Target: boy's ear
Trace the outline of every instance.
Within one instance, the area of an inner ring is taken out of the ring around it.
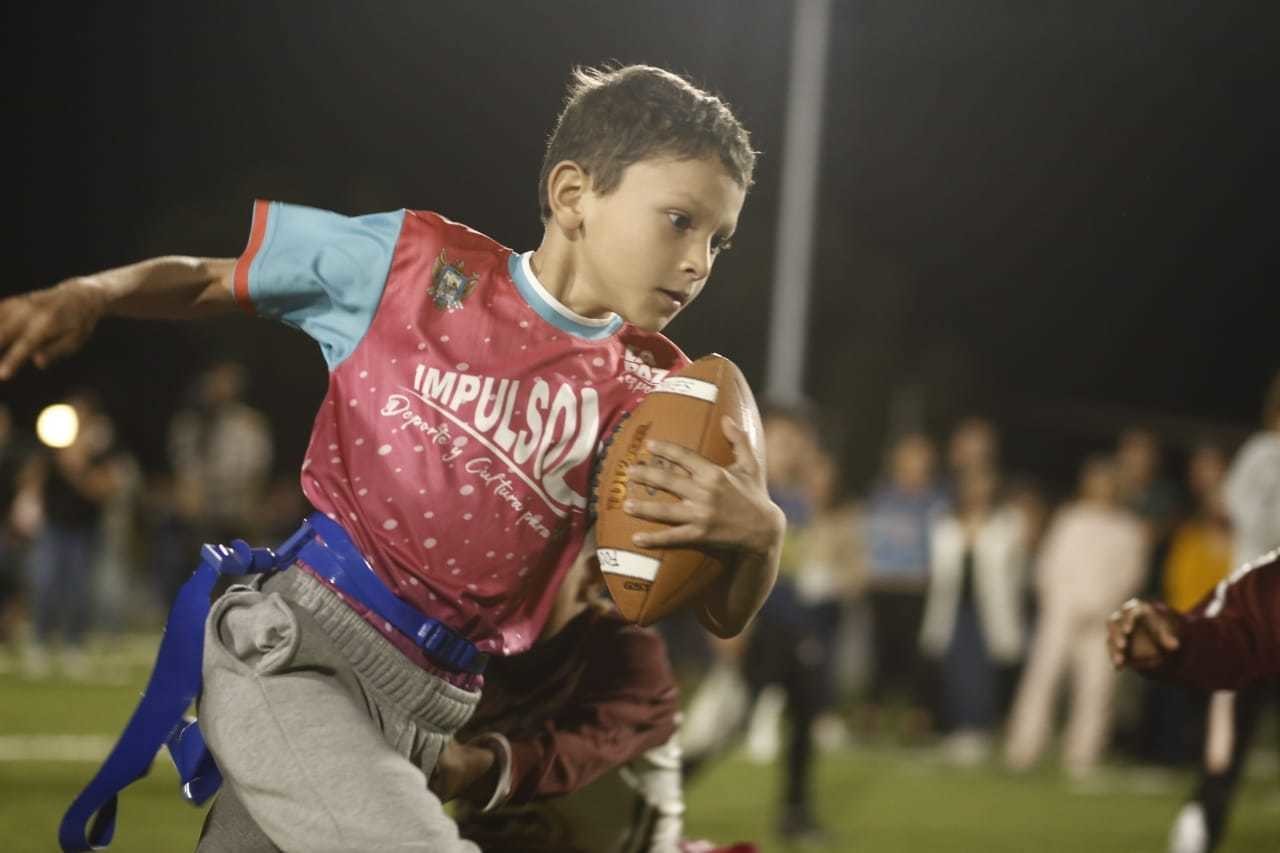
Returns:
[[[552,218],[559,227],[567,233],[574,233],[581,227],[583,219],[583,200],[590,187],[590,178],[580,165],[570,159],[557,163],[548,175],[548,199]]]

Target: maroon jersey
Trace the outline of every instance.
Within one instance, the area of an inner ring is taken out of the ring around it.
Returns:
[[[560,633],[523,654],[493,661],[488,672],[486,688],[475,714],[460,737],[491,733],[504,736],[510,766],[499,784],[497,801],[517,804],[569,794],[593,782],[603,774],[668,741],[674,733],[679,704],[677,687],[663,640],[655,631],[626,622],[617,612],[589,609],[572,620]]]
[[[1280,674],[1280,552],[1279,548],[1242,567],[1221,583],[1194,609],[1183,617],[1173,614],[1181,623],[1179,650],[1161,667],[1152,673],[1156,677],[1203,689],[1237,689],[1257,680]]]

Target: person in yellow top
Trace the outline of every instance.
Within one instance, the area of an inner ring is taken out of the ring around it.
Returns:
[[[1179,612],[1187,612],[1229,573],[1232,559],[1231,531],[1223,496],[1223,486],[1226,470],[1226,457],[1219,447],[1207,444],[1196,449],[1189,460],[1188,473],[1189,484],[1197,510],[1177,528],[1164,568],[1163,593],[1166,604]]]
[[[1180,613],[1190,611],[1232,568],[1232,535],[1224,496],[1227,462],[1225,451],[1210,443],[1202,443],[1192,452],[1188,460],[1186,479],[1189,495],[1189,515],[1174,529],[1169,550],[1161,568],[1161,594],[1168,607]],[[1176,685],[1150,683],[1143,685],[1143,751],[1146,757],[1161,763],[1175,766],[1194,761],[1203,752],[1206,732],[1207,694]]]

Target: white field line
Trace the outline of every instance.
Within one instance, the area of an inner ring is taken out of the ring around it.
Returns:
[[[42,762],[97,763],[104,759],[116,742],[116,736],[64,734],[60,735],[0,735],[0,762]]]

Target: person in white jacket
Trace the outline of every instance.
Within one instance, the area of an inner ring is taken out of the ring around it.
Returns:
[[[1069,718],[1065,735],[1063,763],[1070,774],[1081,778],[1096,767],[1109,738],[1116,675],[1105,653],[1107,619],[1111,611],[1140,588],[1144,576],[1146,542],[1143,529],[1134,515],[1118,505],[1116,469],[1110,458],[1094,457],[1086,462],[1081,479],[1080,498],[1059,512],[1046,536],[1037,568],[1037,589],[1040,612],[1029,660],[1015,699],[1005,756],[1007,764],[1014,770],[1029,768],[1040,757],[1050,733],[1054,702],[1062,677],[1069,673],[1072,684]]]
[[[934,524],[931,534],[930,582],[921,634],[922,652],[940,664],[943,722],[949,733],[945,746],[947,754],[959,763],[973,763],[986,757],[990,734],[999,722],[1002,671],[1019,660],[1024,649],[1022,600],[1025,586],[1025,526],[1018,511],[999,505],[997,473],[985,467],[963,471],[956,482],[956,508]]]

